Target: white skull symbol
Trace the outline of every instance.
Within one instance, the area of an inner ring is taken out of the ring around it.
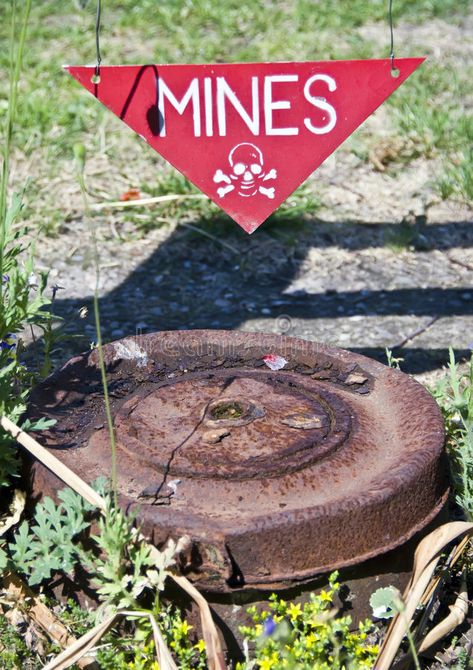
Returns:
[[[237,186],[239,194],[247,197],[255,195],[258,189],[256,181],[261,175],[263,171],[263,156],[261,150],[253,144],[247,143],[241,143],[233,148],[229,155],[229,162],[233,172],[234,173],[230,176],[238,182]]]
[[[220,186],[217,190],[217,194],[221,199],[234,190],[239,195],[245,197],[250,197],[259,193],[271,199],[275,198],[275,187],[266,188],[263,184],[270,180],[276,180],[278,171],[274,168],[265,173],[263,155],[260,149],[251,143],[240,143],[231,150],[228,156],[228,160],[232,171],[228,175],[220,169],[215,170],[213,178],[214,183],[218,184],[222,183],[226,186]]]

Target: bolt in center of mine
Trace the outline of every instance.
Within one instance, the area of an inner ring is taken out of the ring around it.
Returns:
[[[232,420],[239,419],[244,414],[247,409],[244,405],[236,401],[219,401],[213,405],[209,412],[212,419],[215,420]]]

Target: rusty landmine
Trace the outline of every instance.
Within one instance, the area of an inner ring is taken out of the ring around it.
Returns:
[[[118,452],[120,502],[130,510],[136,508],[144,532],[160,547],[168,538],[189,534],[193,548],[182,558],[182,570],[205,591],[225,592],[237,587],[277,586],[364,561],[402,544],[431,520],[444,504],[448,489],[443,451],[443,421],[435,402],[422,387],[406,375],[364,357],[315,343],[272,335],[216,331],[183,331],[151,334],[110,343],[104,347]],[[28,415],[57,419],[56,425],[42,436],[42,443],[87,482],[110,473],[111,459],[96,350],[75,358],[34,390]],[[54,494],[63,484],[40,464],[31,465],[32,495]],[[261,358],[270,352],[284,357],[288,362],[282,370],[270,371]]]

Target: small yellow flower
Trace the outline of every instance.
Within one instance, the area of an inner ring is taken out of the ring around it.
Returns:
[[[205,643],[203,639],[199,639],[197,643],[195,644],[195,648],[201,653],[205,651]]]
[[[319,597],[322,602],[332,602],[332,594],[324,590],[323,590],[319,593]]]
[[[188,623],[186,620],[182,621],[182,622],[180,627],[183,634],[187,636],[187,635],[192,628],[192,626],[188,624]]]
[[[301,612],[301,606],[298,602],[298,604],[291,603],[288,608],[287,612],[289,615],[291,620],[293,621],[295,620],[300,616]]]
[[[181,621],[175,625],[174,630],[174,637],[175,639],[179,639],[187,637],[189,632],[192,628],[192,626],[190,626],[186,620]]]
[[[270,669],[276,667],[276,665],[277,661],[278,663],[278,656],[277,652],[272,652],[271,656],[265,659],[260,660],[258,661],[260,670],[272,670]]]
[[[379,654],[379,645],[375,644],[373,645],[365,645],[364,649],[366,653],[373,654],[374,656],[378,654]]]
[[[313,632],[306,636],[305,641],[305,647],[309,649],[313,647],[317,639]]]

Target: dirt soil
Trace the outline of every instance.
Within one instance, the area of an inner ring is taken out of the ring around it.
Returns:
[[[473,231],[471,211],[453,202],[439,202],[429,190],[429,166],[423,159],[405,168],[396,181],[341,153],[329,160],[314,176],[323,187],[325,208],[304,225],[268,223],[251,236],[224,225],[221,238],[213,225],[214,241],[177,224],[153,230],[144,237],[116,239],[113,218],[104,217],[98,225],[101,258],[100,307],[106,338],[113,339],[136,333],[170,329],[217,328],[284,333],[354,350],[385,361],[386,346],[405,359],[402,368],[428,380],[447,360],[449,346],[453,346],[459,358],[467,356],[473,341]],[[64,231],[57,239],[45,238],[38,243],[40,265],[51,270],[51,283],[61,286],[54,310],[68,321],[67,330],[80,337],[68,342],[61,358],[88,347],[94,336],[91,302],[95,278],[89,232],[83,219],[64,223]],[[400,251],[392,242],[399,238],[401,227],[409,232],[410,244]],[[79,320],[77,311],[84,305],[89,306],[89,317]],[[232,250],[218,242],[218,238],[232,246]]]
[[[270,332],[296,336],[355,351],[386,362],[385,347],[404,359],[401,369],[430,384],[441,374],[451,345],[458,359],[467,358],[473,346],[473,210],[454,200],[441,201],[432,186],[444,166],[435,158],[419,158],[408,164],[396,160],[397,140],[393,141],[392,110],[386,104],[367,121],[360,134],[372,147],[371,160],[363,160],[356,151],[356,138],[337,151],[308,181],[309,188],[323,203],[322,207],[305,215],[303,221],[267,222],[251,236],[225,221],[202,222],[190,213],[175,222],[163,206],[144,213],[105,211],[93,218],[100,246],[100,310],[106,340],[159,330],[204,328]],[[65,330],[71,337],[60,345],[54,359],[58,365],[76,352],[88,349],[95,336],[92,308],[95,274],[90,231],[83,215],[83,204],[72,164],[59,178],[37,177],[46,199],[53,199],[65,212],[58,237],[42,237],[36,242],[39,267],[49,270],[51,286],[59,286],[54,311],[65,319]],[[163,164],[123,125],[111,116],[102,132],[108,149],[89,156],[86,171],[93,202],[118,199],[123,192],[144,182],[150,183]],[[428,53],[433,58],[448,59],[459,67],[469,67],[473,50],[471,17],[460,27],[437,20],[422,28],[402,25],[397,29],[398,48],[401,55]],[[41,162],[17,156],[14,180],[23,183],[25,176],[39,169]],[[385,46],[385,25],[360,28],[361,33]],[[137,233],[136,224],[140,216],[148,221],[155,215],[156,226],[144,235]],[[380,172],[378,160],[395,156],[386,170]],[[445,660],[432,668],[448,667],[454,656],[445,651]],[[79,318],[81,307],[88,306],[88,316]]]
[[[99,239],[101,267],[100,306],[106,338],[112,339],[139,332],[171,329],[218,328],[285,333],[361,352],[385,362],[386,346],[405,359],[402,368],[424,380],[432,380],[447,360],[449,345],[462,357],[467,356],[473,342],[473,230],[471,209],[453,200],[441,201],[432,186],[442,167],[437,159],[419,158],[408,164],[394,161],[382,172],[376,159],[393,149],[392,109],[386,104],[367,121],[357,138],[376,138],[370,160],[358,158],[351,140],[327,160],[308,181],[308,188],[322,200],[323,207],[304,217],[304,222],[266,223],[250,237],[231,223],[203,223],[191,215],[153,229],[145,235],[136,235],[136,217],[111,210],[93,218]],[[77,335],[58,355],[58,361],[88,347],[95,336],[90,307],[95,278],[90,237],[72,164],[69,171],[53,182],[44,177],[44,192],[63,205],[64,221],[56,238],[43,237],[36,243],[40,266],[50,270],[51,283],[61,286],[54,309],[67,320],[66,330]],[[94,202],[118,198],[126,189],[151,180],[162,166],[151,151],[112,115],[105,131],[108,150],[88,156],[87,172]],[[473,25],[471,17],[458,27],[437,19],[425,27],[399,26],[396,35],[399,54],[427,53],[433,59],[448,59],[459,67],[465,66],[473,50],[473,43],[466,37]],[[385,26],[371,25],[359,29],[364,36],[385,45]],[[35,166],[18,157],[15,177],[19,180]],[[166,209],[161,207],[146,214],[156,214],[156,222],[166,218]],[[79,320],[78,311],[83,304],[89,307],[89,317]],[[198,225],[205,234],[188,229],[187,224]]]

